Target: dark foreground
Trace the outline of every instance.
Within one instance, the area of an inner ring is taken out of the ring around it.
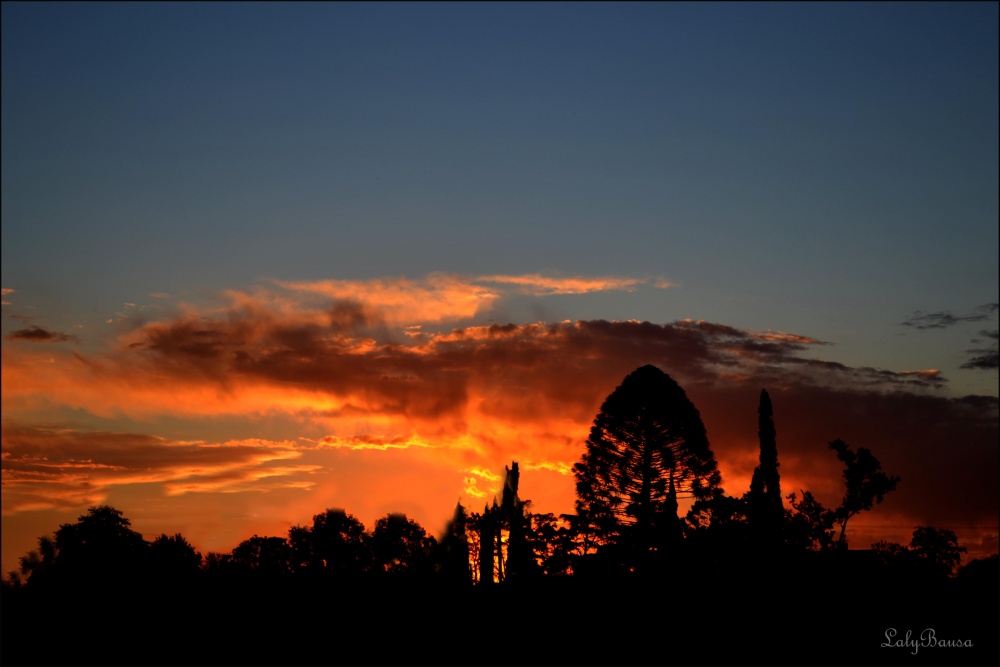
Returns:
[[[5,589],[2,603],[2,664],[7,665],[394,665],[794,665],[998,665],[998,591],[991,581],[885,582],[849,576],[809,575],[790,571],[779,577],[719,577],[708,583],[690,578],[673,581],[546,579],[500,587],[450,588],[431,582],[370,581],[361,586],[328,581],[235,579],[153,584],[112,589],[80,586],[55,590]]]

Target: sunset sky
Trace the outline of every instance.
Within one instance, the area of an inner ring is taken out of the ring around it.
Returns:
[[[826,443],[836,438],[871,450],[902,483],[876,510],[852,520],[848,536],[855,549],[882,538],[906,543],[917,524],[954,529],[972,558],[998,549],[998,77],[998,3],[404,3],[2,3],[2,573],[13,569],[38,538],[101,503],[120,508],[146,538],[181,532],[201,551],[228,551],[252,535],[281,535],[329,507],[343,507],[370,528],[385,512],[403,512],[439,535],[458,500],[474,511],[493,498],[506,464],[521,463],[521,494],[540,512],[573,511],[572,474],[599,405],[632,369],[653,363],[677,381],[700,410],[729,495],[745,493],[757,458],[757,403],[762,387],[773,397],[783,493],[808,489],[834,507],[842,494],[841,467]]]

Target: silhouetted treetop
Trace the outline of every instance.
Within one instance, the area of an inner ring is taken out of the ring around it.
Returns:
[[[298,526],[290,529],[289,537],[294,568],[317,572],[321,571],[341,575],[356,575],[366,570],[371,565],[371,552],[364,525],[356,518],[342,509],[328,509],[322,513],[314,515],[312,527]]]
[[[199,570],[202,564],[202,556],[180,533],[170,536],[162,534],[150,544],[150,549],[153,566],[163,574],[175,576],[190,575]]]
[[[240,543],[232,552],[232,563],[241,571],[259,575],[276,576],[288,574],[291,570],[291,558],[292,550],[286,539],[281,537],[263,537],[255,535]]]
[[[112,575],[116,576],[125,575],[131,567],[140,567],[144,562],[148,547],[141,534],[131,529],[131,523],[121,511],[109,506],[104,505],[89,508],[87,514],[80,516],[76,523],[64,524],[55,532],[56,564],[62,573],[71,573],[75,576],[86,573],[96,576]]]
[[[374,571],[397,575],[424,573],[429,570],[431,553],[436,544],[436,539],[429,535],[419,523],[407,518],[405,514],[393,513],[380,518],[376,522],[370,538]]]
[[[458,502],[451,520],[446,527],[444,535],[438,542],[434,555],[434,564],[438,573],[451,583],[468,584],[472,582],[472,575],[470,559],[470,546],[467,532],[468,518],[465,508]]]

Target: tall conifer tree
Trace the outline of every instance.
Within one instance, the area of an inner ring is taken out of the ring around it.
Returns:
[[[761,390],[758,413],[760,453],[759,464],[754,470],[749,495],[748,511],[751,528],[759,544],[773,546],[780,544],[782,538],[781,533],[784,516],[784,510],[780,488],[779,464],[776,443],[776,432],[773,420],[773,410],[770,398],[766,390]]]

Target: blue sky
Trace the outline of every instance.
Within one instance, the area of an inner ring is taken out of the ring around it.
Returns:
[[[3,41],[3,285],[76,311],[90,303],[92,320],[148,293],[242,286],[263,278],[303,279],[424,275],[430,272],[662,275],[679,286],[668,293],[566,306],[560,316],[651,319],[703,318],[752,327],[794,330],[862,349],[847,330],[888,331],[915,311],[965,310],[997,300],[997,7],[993,3],[777,4],[238,4],[4,4]],[[897,363],[921,364],[912,354]]]
[[[4,353],[18,354],[10,333],[32,326],[77,337],[62,343],[94,353],[193,304],[207,312],[225,290],[271,289],[276,282],[358,281],[425,278],[430,275],[630,278],[639,281],[626,290],[512,291],[462,319],[423,322],[424,330],[473,323],[499,324],[570,320],[705,320],[747,330],[789,332],[827,343],[804,350],[802,356],[898,373],[936,368],[946,380],[932,389],[938,396],[997,395],[996,367],[961,369],[976,350],[996,350],[998,283],[998,4],[984,3],[2,3],[2,261]],[[69,402],[60,414],[92,419],[100,410]],[[5,400],[4,419],[26,416]]]

